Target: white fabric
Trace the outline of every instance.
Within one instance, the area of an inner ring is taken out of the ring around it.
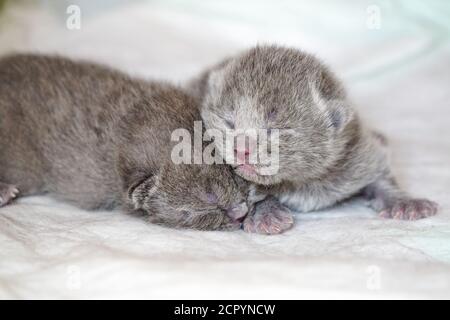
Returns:
[[[335,4],[330,1],[228,1],[169,1],[135,2],[131,5],[92,12],[82,6],[82,29],[69,31],[65,27],[65,12],[37,6],[11,7],[0,18],[0,53],[13,50],[51,52],[99,61],[143,77],[167,79],[180,83],[211,63],[257,43],[268,42],[295,46],[315,53],[329,63],[343,79],[364,120],[386,134],[390,139],[393,165],[403,187],[413,194],[435,200],[442,206],[436,217],[414,222],[382,220],[357,200],[323,212],[296,215],[296,227],[280,236],[264,236],[235,232],[203,232],[172,230],[152,225],[119,212],[87,212],[44,197],[23,198],[12,205],[0,209],[0,298],[450,298],[450,129],[449,90],[450,71],[448,6],[438,1],[402,1],[380,3],[380,19],[373,24],[369,2],[357,1]]]

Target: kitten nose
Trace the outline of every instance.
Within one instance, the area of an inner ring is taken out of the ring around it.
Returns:
[[[233,206],[227,210],[227,215],[234,221],[242,222],[243,218],[247,215],[248,209],[247,204],[244,202]]]

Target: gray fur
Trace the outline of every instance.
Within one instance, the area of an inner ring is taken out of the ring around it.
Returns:
[[[408,219],[417,219],[436,213],[436,206],[433,202],[422,199],[413,199],[400,190],[390,170],[386,154],[386,139],[364,127],[350,103],[342,84],[327,67],[311,55],[295,49],[272,46],[258,46],[226,60],[206,71],[188,85],[190,92],[197,97],[202,106],[202,116],[206,127],[224,130],[231,126],[237,129],[280,128],[280,170],[276,175],[263,176],[242,171],[237,167],[235,172],[244,178],[260,185],[260,192],[274,195],[285,205],[292,209],[305,212],[325,208],[358,194],[370,195],[369,199],[372,206],[381,212],[381,216]]]
[[[11,193],[11,186],[16,186],[21,195],[46,193],[55,198],[70,202],[82,208],[88,209],[113,208],[121,205],[132,212],[141,213],[152,222],[173,227],[184,227],[198,229],[236,229],[241,223],[233,220],[225,213],[236,208],[244,208],[246,182],[234,175],[228,165],[174,165],[170,159],[170,152],[173,144],[170,140],[171,131],[178,128],[185,128],[192,131],[194,121],[200,119],[199,111],[193,100],[176,87],[166,84],[137,80],[108,68],[85,62],[75,62],[64,58],[34,55],[14,55],[0,59],[0,191]],[[213,192],[213,201],[207,196]]]

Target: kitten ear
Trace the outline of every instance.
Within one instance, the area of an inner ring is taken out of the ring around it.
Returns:
[[[132,205],[136,209],[141,209],[145,207],[145,203],[149,201],[154,196],[158,189],[160,184],[160,175],[158,172],[157,174],[153,174],[145,176],[140,179],[135,180],[135,182],[128,188],[127,193],[128,200]]]
[[[205,84],[206,82],[207,91],[211,93],[210,96],[220,97],[221,92],[225,86],[229,72],[234,68],[233,58],[229,57],[221,62],[219,64],[207,71],[206,75],[206,79]]]

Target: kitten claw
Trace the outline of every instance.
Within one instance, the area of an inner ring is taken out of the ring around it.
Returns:
[[[436,214],[438,209],[438,205],[435,202],[424,199],[402,199],[394,202],[392,206],[384,210],[379,213],[379,217],[387,219],[412,220],[416,220],[421,219],[432,216]]]

